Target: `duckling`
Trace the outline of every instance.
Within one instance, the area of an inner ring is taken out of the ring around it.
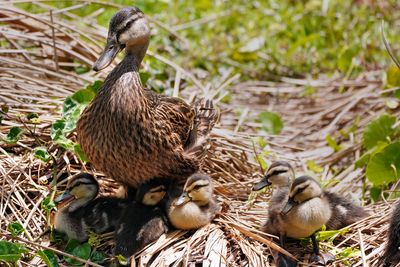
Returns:
[[[211,222],[219,208],[219,207],[214,198],[212,181],[208,175],[202,174],[194,174],[188,178],[183,188],[183,193],[179,194],[179,187],[173,187],[169,193],[169,199],[166,210],[170,222],[175,228],[184,230],[197,229]]]
[[[387,234],[387,241],[384,254],[381,259],[385,267],[396,266],[400,261],[400,202],[398,202],[396,207],[392,215],[390,225]]]
[[[320,254],[319,247],[315,236],[315,232],[328,222],[332,215],[332,211],[328,199],[324,197],[324,193],[319,184],[312,178],[308,176],[302,176],[295,179],[292,184],[289,191],[288,200],[284,203],[280,213],[275,211],[273,214],[269,214],[269,219],[265,226],[266,230],[274,234],[279,233],[281,245],[284,246],[286,237],[299,238],[311,237],[313,245],[313,254],[311,258],[312,261],[319,261],[318,257]]]
[[[209,135],[218,118],[218,111],[214,108],[212,100],[202,100],[190,105],[181,99],[157,94],[150,90],[143,87],[140,80],[139,69],[148,47],[150,36],[150,27],[142,11],[135,7],[128,7],[120,10],[111,18],[106,45],[104,50],[93,66],[94,71],[98,71],[108,66],[120,51],[125,49],[126,53],[124,58],[111,72],[106,78],[102,86],[90,104],[86,107],[77,123],[77,137],[83,151],[94,167],[119,182],[132,187],[136,188],[142,183],[155,177],[165,177],[184,180],[190,175],[198,171],[202,164],[204,157],[204,152],[208,147]]]
[[[65,234],[71,239],[75,239],[81,242],[87,240],[89,231],[99,233],[103,233],[116,227],[118,223],[120,215],[125,208],[127,204],[123,199],[108,197],[100,197],[95,199],[99,190],[99,185],[96,179],[90,173],[81,173],[76,175],[70,180],[64,193],[59,199],[63,205],[56,213],[54,219],[54,229]]]
[[[158,205],[163,199],[166,194],[168,183],[166,183],[165,179],[154,179],[147,182],[139,187],[136,196],[136,201],[129,204],[128,206],[124,211],[120,220],[120,224],[115,233],[116,246],[114,253],[116,255],[121,255],[128,259],[129,258],[147,245],[157,240],[162,234],[167,232],[169,228],[168,220],[162,208]]]
[[[281,206],[282,201],[287,201],[288,197],[289,189],[291,184],[294,179],[295,175],[293,167],[286,161],[276,161],[271,164],[264,176],[258,183],[254,185],[252,190],[255,191],[261,190],[264,187],[272,185],[274,190],[271,198],[269,202],[270,210]]]
[[[271,198],[269,207],[269,213],[280,212],[282,207],[281,203],[288,200],[288,192],[295,176],[294,169],[288,162],[282,161],[277,161],[272,164],[261,181],[255,185],[254,184],[253,190],[259,190],[266,186],[270,185],[274,186],[274,192]],[[368,214],[363,207],[358,206],[346,199],[328,191],[324,190],[324,196],[328,201],[331,212],[330,218],[326,224],[327,229],[333,229],[335,230],[340,229],[356,222],[367,216]]]

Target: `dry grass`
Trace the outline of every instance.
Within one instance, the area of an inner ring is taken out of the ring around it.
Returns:
[[[272,238],[256,230],[266,218],[266,210],[269,194],[255,195],[251,193],[251,185],[260,178],[262,171],[253,156],[261,150],[253,143],[252,138],[260,135],[255,118],[260,111],[273,110],[281,114],[286,125],[279,136],[264,136],[270,151],[269,160],[282,159],[291,161],[299,172],[307,172],[306,160],[312,160],[324,168],[318,175],[323,182],[337,181],[329,184],[331,190],[360,200],[363,189],[364,171],[353,168],[353,162],[360,157],[360,133],[367,122],[385,110],[385,98],[381,90],[381,72],[367,72],[354,80],[345,80],[339,77],[321,78],[317,80],[299,80],[283,77],[277,82],[261,81],[239,82],[239,77],[228,74],[217,84],[203,84],[188,71],[170,61],[150,53],[180,74],[175,76],[178,84],[182,75],[193,84],[180,93],[188,100],[195,94],[214,94],[216,101],[222,112],[221,121],[214,131],[212,147],[209,152],[205,170],[215,179],[217,196],[223,208],[212,224],[193,232],[175,231],[161,238],[136,256],[138,266],[187,266],[201,262],[206,266],[271,266],[273,252],[280,249]],[[65,20],[64,17],[74,17],[66,10],[57,10],[39,15],[29,14],[11,5],[0,4],[0,33],[2,45],[0,52],[0,103],[11,108],[0,127],[0,137],[4,137],[12,126],[21,126],[25,132],[23,138],[15,145],[2,144],[0,151],[1,192],[0,213],[0,239],[11,239],[7,226],[10,222],[20,222],[26,230],[26,236],[18,241],[26,244],[33,252],[44,247],[53,249],[60,256],[63,252],[49,243],[46,215],[40,206],[42,200],[55,191],[49,184],[55,170],[57,177],[64,173],[72,174],[85,170],[94,171],[100,180],[104,180],[102,175],[88,165],[84,166],[72,153],[63,151],[50,141],[50,124],[61,116],[59,111],[64,98],[88,83],[100,78],[92,72],[84,75],[77,75],[72,68],[79,65],[91,65],[100,51],[106,33],[105,29],[95,24],[91,19]],[[384,244],[388,219],[391,213],[391,204],[384,202],[367,206],[372,215],[350,228],[349,232],[332,243],[322,243],[323,247],[327,249],[352,247],[363,251],[366,256],[357,255],[349,258],[339,259],[331,266],[346,264],[359,267],[365,261],[371,266],[376,266]],[[56,160],[56,164],[45,164],[32,156],[32,148],[45,144]],[[325,137],[329,133],[342,145],[343,149],[336,152],[326,144]],[[299,245],[291,245],[289,250],[301,259],[312,251]],[[20,266],[33,266],[44,265],[37,256],[21,262]],[[338,130],[345,130],[351,127],[359,115],[356,134],[350,132],[348,137],[341,136]],[[39,113],[40,122],[33,124],[20,114]],[[314,86],[318,91],[310,97],[302,96],[305,86]],[[233,94],[228,105],[220,101],[227,90]],[[105,242],[100,248],[108,249],[111,235],[104,235]],[[57,184],[60,189],[65,180]],[[37,2],[39,6],[46,7],[43,3]],[[96,264],[86,262],[90,267]],[[106,73],[99,74],[102,79]]]

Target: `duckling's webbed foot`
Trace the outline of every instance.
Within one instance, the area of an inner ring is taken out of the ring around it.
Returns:
[[[324,266],[335,259],[334,255],[328,252],[320,252],[318,243],[316,239],[315,235],[314,233],[311,237],[313,245],[313,253],[310,259],[310,262],[315,264]]]

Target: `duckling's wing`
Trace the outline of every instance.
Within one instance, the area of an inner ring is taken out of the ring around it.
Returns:
[[[328,201],[332,211],[332,214],[330,219],[326,225],[328,229],[340,229],[356,222],[367,216],[368,214],[364,208],[356,205],[347,199],[341,197],[334,193],[324,191],[324,194]]]

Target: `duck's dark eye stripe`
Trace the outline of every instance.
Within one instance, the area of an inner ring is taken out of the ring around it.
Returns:
[[[303,187],[303,188],[298,189],[296,193],[297,194],[299,194],[303,192],[306,188],[307,187]]]
[[[140,17],[141,16],[136,16],[136,17],[127,22],[125,26],[118,30],[117,31],[117,36],[118,36],[131,27],[132,23],[133,23],[139,19]]]
[[[197,185],[193,187],[193,190],[197,190],[203,187],[205,187],[209,185],[210,184],[203,184],[201,185]]]
[[[286,170],[274,170],[271,174],[271,176],[275,176],[286,172]]]

